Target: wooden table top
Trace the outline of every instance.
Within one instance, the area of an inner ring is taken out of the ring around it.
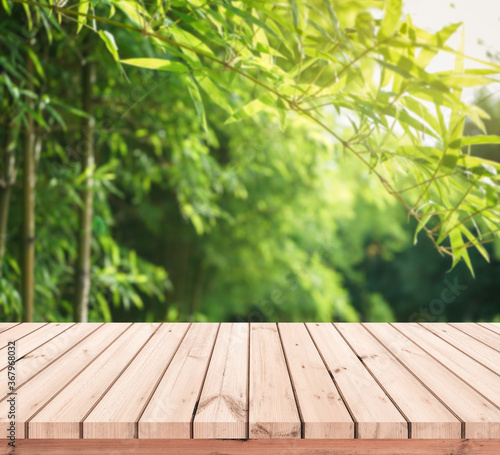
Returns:
[[[16,394],[16,438],[21,439],[159,439],[256,439],[269,438],[292,439],[429,439],[500,438],[500,324],[486,323],[379,324],[279,323],[146,323],[72,324],[2,323],[0,327],[0,437],[7,435],[10,392]],[[15,387],[10,391],[7,379],[8,344],[15,340]]]

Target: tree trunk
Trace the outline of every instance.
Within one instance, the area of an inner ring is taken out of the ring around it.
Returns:
[[[93,178],[94,166],[94,128],[95,122],[93,118],[85,119],[82,132],[83,157],[82,158],[82,172],[86,173],[85,187],[81,194],[83,205],[80,213],[78,233],[78,255],[76,267],[76,285],[74,305],[74,320],[77,322],[87,322],[88,318],[88,302],[91,283],[91,251],[92,229],[93,201],[93,190],[94,182]],[[83,109],[87,114],[92,115],[92,87],[94,83],[94,69],[93,64],[89,62],[85,62],[82,69],[82,84],[83,94],[82,105]]]
[[[22,291],[24,310],[23,320],[29,322],[33,321],[34,298],[34,290],[35,284],[34,280],[35,258],[35,187],[36,183],[34,150],[35,148],[35,129],[33,117],[27,113],[27,123],[24,136],[23,190],[24,188],[23,201],[23,220],[22,243]],[[28,55],[27,60],[27,71],[29,75],[33,76],[33,64],[31,59]],[[28,90],[33,91],[33,81],[31,77],[28,78]],[[32,99],[28,97],[27,102],[33,110],[34,108],[34,103]]]
[[[2,274],[8,234],[8,220],[10,203],[10,199],[12,187],[15,181],[16,174],[15,169],[15,157],[13,149],[14,141],[14,125],[7,121],[6,141],[3,149],[2,164],[3,170],[0,182],[0,277]]]

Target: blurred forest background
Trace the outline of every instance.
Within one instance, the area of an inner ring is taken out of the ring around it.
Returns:
[[[23,226],[23,180],[26,167],[21,157],[14,176],[8,165],[17,143],[32,143],[36,165],[35,321],[71,321],[78,253],[76,235],[80,221],[79,212],[85,192],[81,156],[90,114],[95,120],[95,147],[94,200],[91,237],[92,246],[89,321],[361,321],[500,321],[500,244],[496,241],[486,245],[492,261],[488,264],[476,250],[471,252],[475,278],[462,261],[451,270],[451,258],[441,256],[422,233],[414,246],[415,222],[408,219],[407,211],[382,189],[381,184],[328,137],[297,116],[290,115],[286,122],[267,110],[243,121],[226,123],[228,115],[215,103],[205,98],[206,129],[182,77],[174,72],[156,72],[128,67],[124,70],[114,63],[104,42],[84,28],[78,36],[68,35],[63,27],[41,23],[34,43],[22,39],[23,8],[15,4],[9,17],[2,12],[0,23],[1,130],[2,166],[1,210],[6,210],[5,198],[10,199],[8,222],[3,228],[2,257],[0,284],[0,312],[2,321],[20,320],[22,311],[20,262]],[[154,56],[155,51],[150,42],[119,29],[113,36],[122,54]],[[500,134],[500,103],[485,91],[477,91],[477,101],[492,117],[485,123],[489,134]],[[494,161],[499,161],[500,145],[486,145],[474,150]],[[34,137],[25,137],[20,111],[30,113]],[[236,100],[249,86],[235,79],[232,91]],[[466,123],[466,135],[476,135],[475,125]],[[28,92],[37,92],[36,109]],[[82,73],[82,59],[90,63]],[[19,113],[10,109],[13,99]]]

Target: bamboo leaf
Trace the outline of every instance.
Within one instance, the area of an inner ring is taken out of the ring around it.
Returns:
[[[276,100],[275,95],[268,93],[252,101],[237,111],[230,117],[228,119],[225,124],[236,122],[241,120],[246,119],[256,114],[262,110],[268,107],[273,107]]]
[[[77,29],[77,33],[79,33],[84,25],[87,23],[87,17],[84,15],[88,14],[89,7],[90,3],[90,0],[80,0],[79,2],[78,9],[78,13],[80,13],[77,20],[78,24]]]
[[[8,0],[2,0],[2,4],[4,8],[8,15],[9,14],[10,16],[11,12],[10,6]]]
[[[148,69],[152,69],[161,71],[182,72],[186,72],[190,70],[182,63],[164,59],[152,58],[136,58],[132,59],[119,60],[124,64],[138,67]]]
[[[113,56],[114,60],[118,62],[119,60],[118,48],[114,39],[113,35],[107,31],[99,30],[99,34],[101,38],[104,42],[107,48],[111,54]]]
[[[381,40],[387,39],[393,35],[396,29],[402,14],[402,0],[386,0],[385,5],[384,17],[382,21],[378,35],[378,39]]]
[[[205,113],[204,107],[203,103],[202,98],[197,85],[193,79],[189,76],[185,78],[191,98],[195,106],[195,108],[203,128],[206,133],[208,130]]]

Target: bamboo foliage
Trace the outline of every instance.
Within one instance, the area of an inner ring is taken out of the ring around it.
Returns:
[[[4,256],[8,227],[10,191],[19,165],[24,197],[21,266],[22,285],[7,285],[22,290],[26,320],[33,318],[35,259],[35,216],[44,217],[41,210],[35,212],[36,145],[50,134],[48,159],[39,164],[61,163],[68,174],[64,189],[52,171],[39,176],[54,192],[54,201],[64,198],[65,209],[80,216],[63,227],[76,242],[61,241],[56,253],[61,275],[68,271],[72,278],[62,286],[64,295],[71,295],[64,307],[78,321],[87,321],[89,302],[111,321],[112,306],[142,306],[140,294],[151,289],[133,251],[121,249],[112,237],[101,234],[114,222],[103,214],[103,194],[122,196],[112,182],[125,161],[139,176],[133,184],[142,192],[165,179],[176,191],[175,199],[184,218],[189,220],[198,236],[207,232],[217,219],[230,218],[215,202],[233,175],[221,165],[227,157],[212,157],[220,132],[272,114],[283,128],[303,123],[336,154],[352,156],[393,196],[416,222],[415,240],[422,231],[442,255],[449,256],[454,266],[462,259],[472,271],[468,250],[473,246],[488,260],[485,244],[498,237],[499,163],[482,158],[475,152],[480,145],[500,143],[500,137],[484,133],[485,111],[462,101],[463,88],[483,87],[499,79],[500,66],[465,56],[462,48],[452,49],[446,42],[461,30],[460,24],[449,25],[433,35],[415,26],[410,17],[403,17],[401,0],[379,0],[293,0],[282,2],[172,0],[145,3],[131,0],[49,2],[45,0],[4,0],[1,5],[21,29],[18,51],[11,47],[7,36],[0,35],[0,45],[18,55],[0,59],[0,90],[7,95],[0,103],[2,166],[0,186],[0,261]],[[94,117],[102,119],[118,97],[115,76],[120,74],[125,82],[130,74],[147,74],[162,81],[154,90],[179,92],[172,105],[153,106],[151,126],[132,131],[140,122],[121,123],[124,117],[147,96],[134,99],[115,121],[118,132],[96,127]],[[164,314],[167,319],[172,312],[197,313],[211,269],[201,256],[194,275],[194,294],[189,295],[190,281],[180,270],[176,290]],[[74,53],[63,83],[75,84],[78,101],[56,98],[70,91],[53,85],[59,83],[57,68],[66,63],[60,49]],[[440,52],[454,55],[456,64],[447,71],[433,72],[428,68]],[[134,160],[138,140],[154,148],[153,168]],[[164,269],[150,267],[158,285],[151,293],[156,297],[165,295],[168,283]],[[162,127],[169,119],[170,115],[185,118],[183,134]],[[182,251],[183,240],[174,250],[184,264],[190,256],[198,257],[198,251]],[[464,137],[465,122],[473,122],[482,135]],[[231,190],[244,200],[247,189],[233,178]],[[44,78],[43,70],[52,57],[55,62],[50,80]],[[109,86],[94,79],[94,70],[109,75]],[[214,105],[224,118],[218,125],[211,124]],[[79,142],[79,153],[75,159],[65,144]],[[44,41],[23,40],[22,36],[35,36],[35,28]],[[94,38],[92,50],[85,45],[88,34]],[[72,70],[83,61],[81,77]],[[101,147],[94,139],[102,136],[107,143]],[[42,278],[50,282],[52,277],[37,275],[38,288]],[[166,141],[169,149],[160,160]],[[188,115],[185,102],[192,108]]]
[[[290,113],[302,116],[332,137],[345,151],[357,157],[418,222],[418,232],[423,231],[433,242],[440,253],[452,256],[454,265],[462,258],[471,267],[467,249],[474,246],[487,258],[483,244],[498,235],[498,164],[470,155],[467,149],[476,144],[500,142],[500,138],[487,136],[462,138],[462,125],[468,117],[482,130],[486,114],[478,107],[465,104],[460,98],[462,88],[489,85],[498,75],[500,67],[490,62],[480,62],[445,44],[459,28],[459,24],[450,25],[433,35],[413,25],[411,18],[401,18],[401,0],[388,0],[379,20],[369,10],[381,6],[375,1],[315,1],[282,3],[217,1],[208,3],[181,1],[149,4],[133,1],[109,1],[106,7],[80,0],[79,6],[38,3],[30,0],[14,0],[28,7],[54,14],[61,20],[71,20],[98,33],[115,59],[125,65],[182,73],[199,115],[204,123],[203,97],[208,97],[228,112],[228,121],[242,121],[264,109],[274,110],[284,123]],[[132,33],[139,33],[164,52],[160,59],[141,56],[120,55],[112,34],[120,28]],[[440,51],[456,55],[457,64],[447,72],[431,73],[426,68]],[[247,101],[243,93],[231,94],[231,82],[236,77],[246,80],[253,96]],[[464,69],[464,58],[477,63],[477,69]],[[111,15],[102,13],[110,7]]]

